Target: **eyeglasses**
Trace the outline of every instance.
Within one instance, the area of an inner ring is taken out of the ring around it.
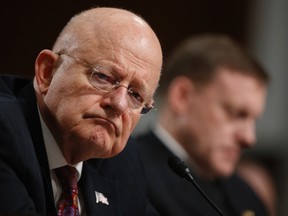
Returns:
[[[145,98],[144,93],[141,93],[141,90],[138,89],[133,87],[128,87],[121,84],[120,85],[119,79],[116,74],[112,72],[109,68],[103,67],[99,65],[95,67],[94,67],[83,60],[66,53],[62,51],[63,52],[56,53],[60,56],[65,55],[81,63],[92,70],[89,78],[91,85],[100,91],[104,93],[109,93],[121,87],[123,87],[127,89],[128,96],[127,98],[129,107],[133,109],[138,109],[142,107],[140,114],[145,114],[149,112],[150,110],[154,108],[154,104],[150,105],[147,104]]]

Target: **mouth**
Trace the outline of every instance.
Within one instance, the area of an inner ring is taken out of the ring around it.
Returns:
[[[85,115],[84,114],[83,119],[89,119],[94,120],[92,121],[96,123],[94,124],[99,124],[105,126],[103,127],[107,127],[111,129],[115,132],[117,138],[120,134],[120,130],[118,126],[117,127],[116,123],[107,118],[94,115],[87,114],[89,115]]]

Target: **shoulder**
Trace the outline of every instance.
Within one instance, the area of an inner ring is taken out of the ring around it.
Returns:
[[[172,156],[172,153],[158,137],[151,130],[147,132],[147,133],[139,135],[136,138],[137,145],[139,146],[140,152],[141,157],[145,163],[145,167],[151,165],[152,167],[161,166],[167,166],[167,162],[168,158]]]
[[[224,181],[224,189],[226,192],[231,202],[238,206],[238,208],[243,210],[243,211],[248,208],[256,212],[256,215],[268,215],[267,213],[267,209],[262,201],[249,184],[246,183],[241,177],[236,174],[234,174],[229,178],[225,180]]]
[[[223,181],[225,186],[226,187],[228,191],[235,193],[236,193],[240,196],[245,194],[246,195],[251,195],[249,196],[255,198],[257,197],[254,191],[250,185],[245,181],[237,174],[233,174],[232,176],[228,178]]]
[[[1,122],[0,127],[2,127],[1,134],[8,134],[3,132],[6,130],[11,132],[11,138],[16,138],[17,132],[22,132],[24,129],[23,124],[26,125],[24,115],[22,111],[20,100],[22,96],[24,91],[28,86],[32,86],[31,80],[17,76],[0,75],[0,116]]]
[[[0,97],[3,98],[6,96],[6,97],[10,97],[19,95],[20,92],[21,94],[22,89],[26,87],[27,85],[31,83],[32,80],[27,78],[14,75],[0,75]]]
[[[115,156],[110,158],[100,159],[92,159],[88,161],[94,168],[95,169],[104,176],[116,178],[120,179],[131,178],[131,173],[133,173],[133,176],[137,175],[142,176],[143,167],[142,166],[142,162],[140,158],[139,151],[139,147],[140,146],[136,145],[136,142],[134,138],[129,138],[125,147],[122,152]]]
[[[8,160],[5,161],[11,161],[11,164],[16,164],[21,162],[20,158],[29,153],[32,160],[33,151],[30,150],[34,148],[30,134],[24,114],[18,96],[22,94],[22,90],[32,81],[28,79],[23,79],[19,77],[13,76],[9,76],[1,75],[0,78],[0,131],[1,149],[0,156]],[[15,161],[15,157],[19,159]]]

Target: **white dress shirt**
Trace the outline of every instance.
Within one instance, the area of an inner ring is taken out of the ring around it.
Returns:
[[[39,114],[43,136],[44,141],[50,170],[51,181],[53,192],[56,207],[61,195],[62,189],[59,182],[57,177],[53,169],[68,165],[68,164],[64,157],[56,141],[48,128],[41,115],[39,111]],[[84,206],[82,201],[80,189],[78,187],[78,206],[80,215],[84,216]],[[81,177],[83,162],[80,162],[74,165],[69,165],[74,167],[76,168],[78,177],[77,180],[78,182]]]

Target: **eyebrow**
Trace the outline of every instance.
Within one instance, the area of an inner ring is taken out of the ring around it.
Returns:
[[[101,60],[95,60],[94,63],[91,64],[89,63],[85,60],[86,63],[95,70],[99,70],[101,73],[101,68],[103,68],[107,70],[116,76],[121,80],[118,81],[122,82],[127,76],[127,70],[122,70],[120,66],[114,62],[106,59],[102,62]],[[147,99],[146,103],[154,102],[153,96],[154,98],[154,93],[151,95],[148,90],[149,89],[148,87],[149,85],[141,80],[140,78],[134,79],[133,78],[134,75],[132,75],[132,78],[130,82],[129,81],[129,86],[136,89],[140,91],[141,95],[143,95],[144,99]]]

